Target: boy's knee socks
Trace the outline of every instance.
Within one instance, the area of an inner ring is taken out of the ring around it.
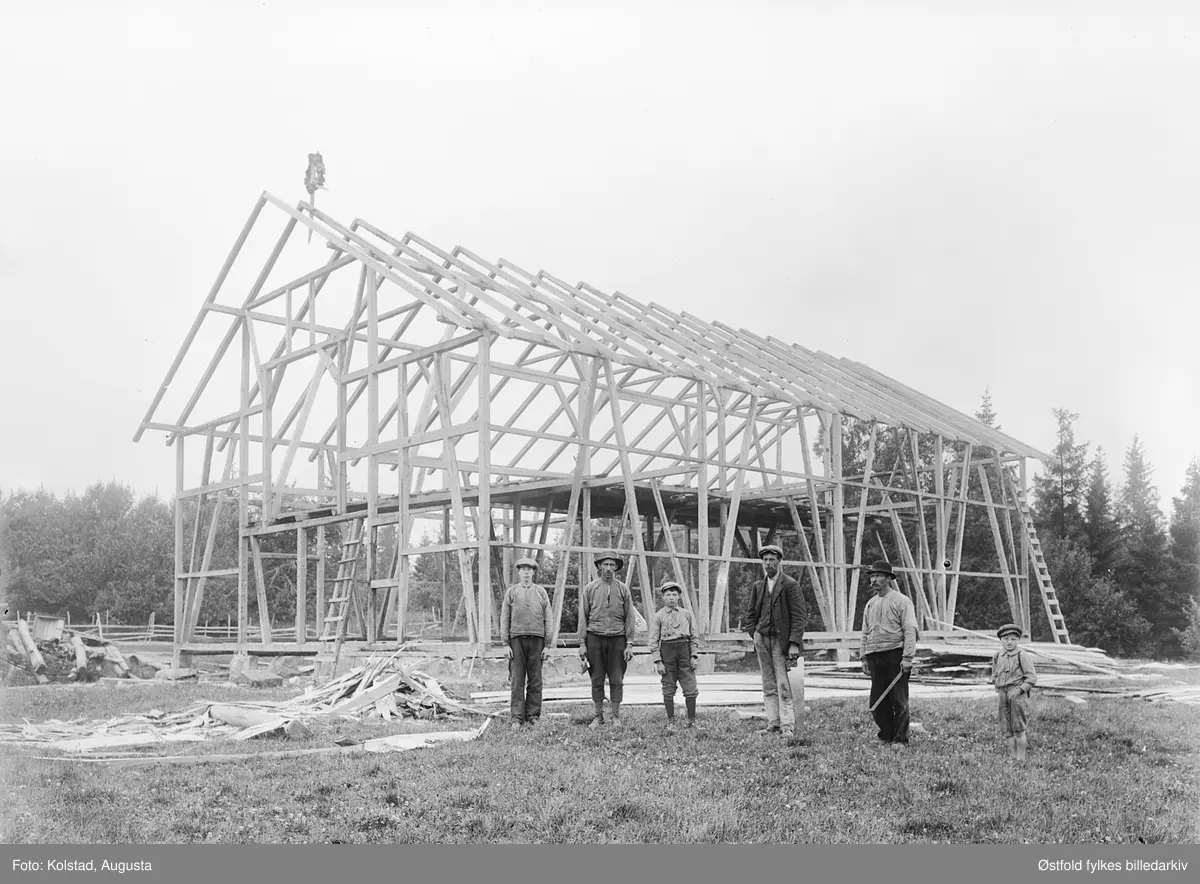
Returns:
[[[675,715],[674,704],[674,699],[671,697],[664,697],[664,704],[668,720],[673,720]]]

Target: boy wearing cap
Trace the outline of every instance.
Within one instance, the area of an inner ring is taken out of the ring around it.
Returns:
[[[869,700],[880,741],[897,749],[905,749],[909,740],[909,676],[913,665],[918,631],[913,603],[907,596],[893,588],[895,577],[889,562],[880,560],[867,569],[870,586],[877,595],[868,600],[863,612],[860,654],[863,670],[872,679]]]
[[[536,560],[526,557],[518,560],[515,567],[519,577],[519,583],[508,588],[502,604],[500,622],[500,632],[510,663],[511,692],[510,697],[511,728],[515,730],[525,723],[533,724],[539,720],[542,700],[542,662],[550,656],[546,644],[552,634],[552,617],[550,600],[544,588],[532,582],[537,568]]]
[[[1002,734],[1007,738],[1009,756],[1020,763],[1026,759],[1027,738],[1026,733],[1027,697],[1037,682],[1036,672],[1030,655],[1017,646],[1023,632],[1017,624],[1007,623],[996,632],[1004,647],[994,655],[992,662],[992,681],[998,694],[998,715]]]
[[[621,724],[620,707],[623,697],[623,675],[633,652],[632,646],[636,625],[632,596],[627,586],[614,576],[623,568],[623,560],[614,552],[608,551],[598,556],[595,563],[600,576],[580,589],[578,604],[578,622],[579,656],[587,660],[590,671],[595,716],[590,726],[597,727],[604,724],[603,706],[605,677],[608,681],[614,726]]]
[[[788,672],[799,661],[804,630],[807,624],[807,608],[799,583],[780,570],[784,550],[776,545],[765,545],[760,550],[765,579],[754,584],[742,616],[746,631],[753,640],[761,671],[767,727],[761,732],[765,735],[780,734],[786,738],[794,737],[796,720],[791,685]]]
[[[687,727],[694,727],[698,689],[695,671],[698,660],[698,632],[693,614],[681,606],[682,589],[677,582],[667,581],[660,589],[664,604],[655,614],[650,625],[651,660],[662,679],[664,703],[669,728],[673,726],[675,716],[674,701],[677,685],[682,687],[687,711]]]

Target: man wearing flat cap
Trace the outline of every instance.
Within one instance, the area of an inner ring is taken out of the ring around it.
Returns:
[[[799,583],[781,571],[783,551],[778,545],[762,546],[760,553],[765,577],[754,584],[742,616],[746,631],[752,638],[760,666],[767,724],[762,734],[782,734],[785,738],[794,736],[796,717],[788,671],[799,662],[804,630],[807,624],[807,608]]]
[[[500,622],[501,641],[505,644],[510,664],[511,691],[510,698],[511,728],[515,730],[525,723],[534,724],[539,720],[542,701],[542,665],[549,655],[546,645],[552,633],[553,618],[551,604],[546,589],[532,582],[537,570],[537,563],[533,558],[523,557],[516,562],[515,567],[520,581],[507,590],[502,604]]]
[[[630,589],[614,576],[623,568],[624,562],[615,551],[606,551],[597,557],[595,564],[600,576],[580,589],[578,607],[579,656],[586,659],[590,670],[595,717],[590,726],[596,727],[604,724],[603,704],[606,676],[609,685],[613,725],[620,725],[620,707],[623,697],[623,674],[632,655],[632,643],[637,625]]]
[[[909,678],[916,649],[917,627],[915,610],[911,600],[892,586],[896,575],[887,561],[875,561],[867,570],[871,588],[877,594],[867,602],[863,614],[860,653],[863,669],[871,678],[870,703],[874,720],[878,727],[877,739],[898,749],[906,748],[909,738]]]

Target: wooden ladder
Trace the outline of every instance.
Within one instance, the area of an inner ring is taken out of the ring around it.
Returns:
[[[347,536],[343,539],[337,575],[333,580],[332,592],[327,601],[327,610],[323,621],[320,639],[323,645],[323,654],[328,654],[329,642],[333,642],[333,656],[335,667],[345,635],[356,574],[364,537],[364,520],[360,518],[348,523]]]
[[[1028,539],[1030,559],[1055,642],[1069,644],[1070,640],[1064,618],[1033,521],[1033,515],[1023,495],[1009,476],[1009,485],[1019,512],[1023,529]]]

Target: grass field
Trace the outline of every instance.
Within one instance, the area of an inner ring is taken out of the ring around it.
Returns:
[[[7,843],[614,842],[1138,842],[1200,842],[1200,709],[1179,704],[1099,699],[1080,706],[1049,697],[1034,697],[1027,765],[1007,763],[990,701],[918,700],[912,712],[928,732],[899,754],[876,744],[863,701],[812,700],[806,726],[794,743],[755,735],[755,723],[735,720],[727,710],[703,709],[700,729],[665,732],[661,708],[630,708],[624,728],[588,729],[588,708],[572,708],[571,717],[514,733],[495,725],[478,741],[388,755],[350,756],[125,769],[71,761],[37,760],[33,751],[0,745],[0,839]],[[147,709],[180,710],[195,702],[293,696],[295,688],[268,693],[202,686],[151,686],[10,690],[3,699],[3,720],[96,719]],[[338,736],[368,737],[430,729],[429,723],[373,724],[338,721],[295,743],[267,737],[244,743],[183,744],[155,750],[164,754],[243,752],[327,746]],[[478,726],[478,719],[436,724],[448,731]]]

